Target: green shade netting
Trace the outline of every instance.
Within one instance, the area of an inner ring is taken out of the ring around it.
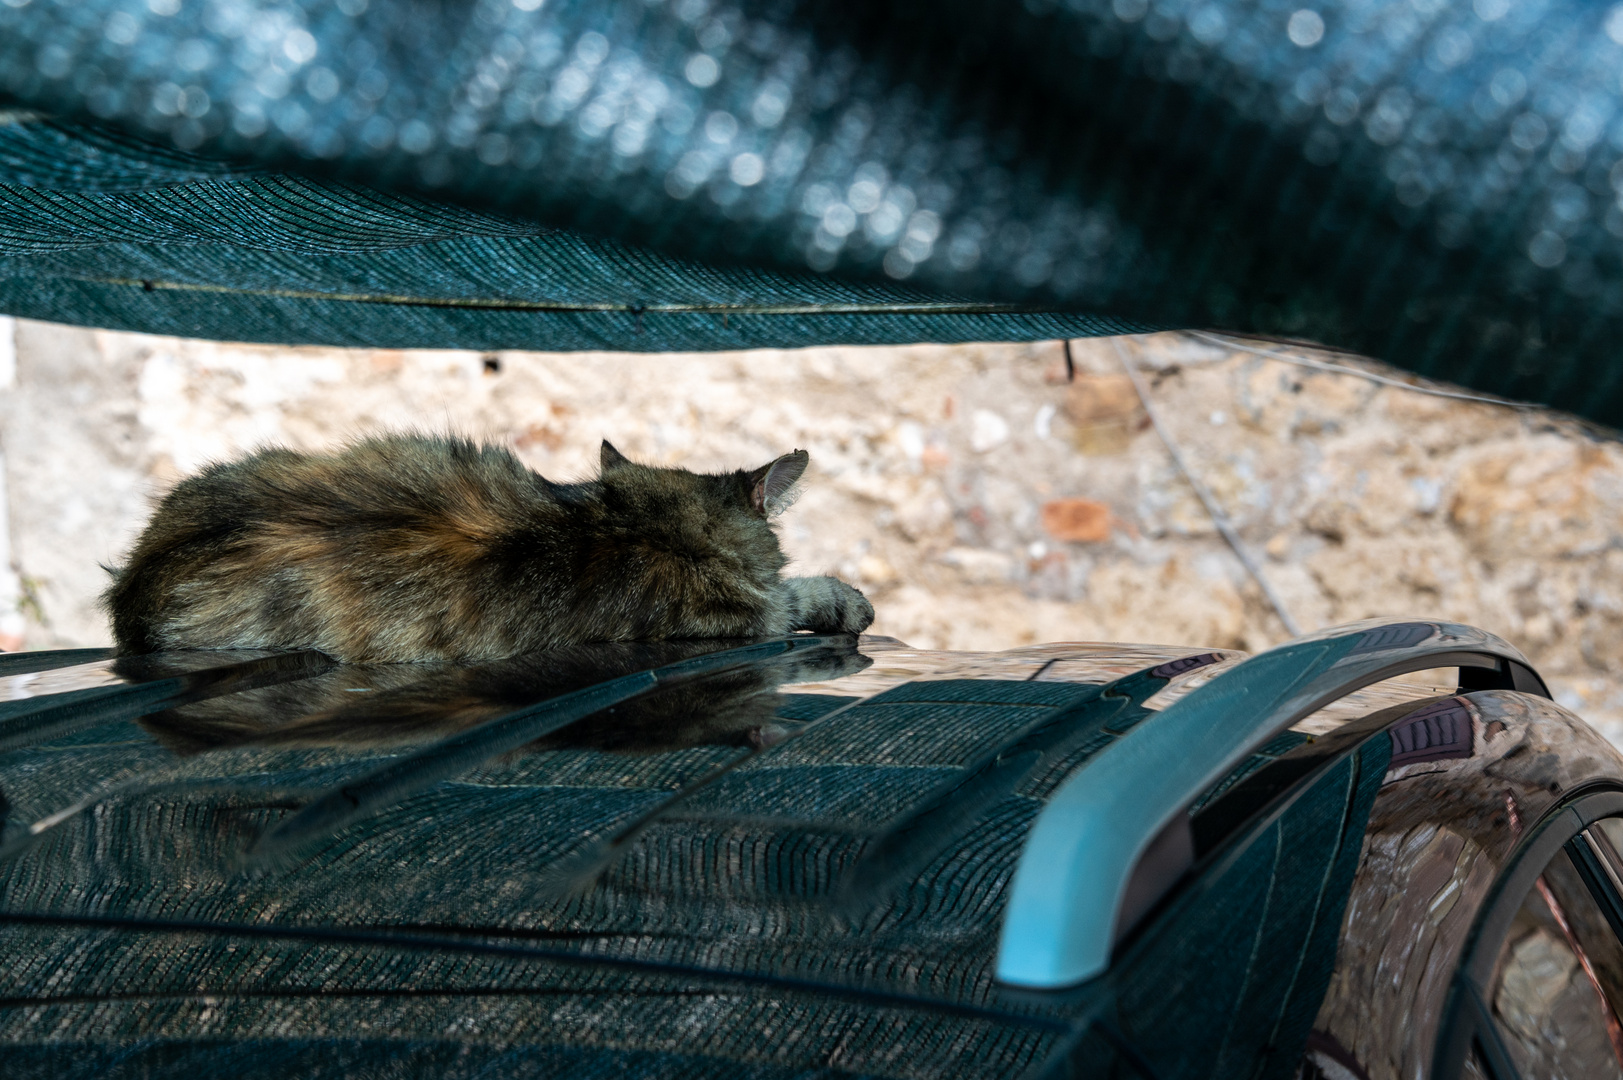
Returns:
[[[0,310],[69,322],[260,341],[474,347],[662,349],[1051,337],[1185,326],[1314,338],[1486,391],[1557,405],[1611,423],[1623,418],[1623,205],[1623,16],[1589,0],[1343,0],[1309,7],[1275,0],[966,0],[858,2],[314,0],[9,0],[0,10],[0,99],[20,111],[0,131]]]

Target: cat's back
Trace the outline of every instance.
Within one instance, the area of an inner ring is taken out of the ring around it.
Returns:
[[[458,438],[403,434],[369,438],[329,454],[298,452],[279,448],[260,451],[234,462],[216,465],[177,486],[165,504],[184,517],[212,517],[223,511],[250,524],[254,522],[352,523],[384,528],[392,521],[407,524],[429,518],[467,518],[469,525],[482,531],[493,520],[512,522],[554,501],[552,485],[518,461],[507,449]]]
[[[558,515],[554,486],[502,449],[451,437],[396,435],[366,439],[329,455],[272,449],[213,466],[176,486],[159,507],[105,597],[120,647],[128,653],[173,647],[316,647],[345,658],[394,660],[462,654],[501,655],[506,643],[483,642],[467,617],[487,599],[480,591],[493,554],[510,548],[512,537]]]

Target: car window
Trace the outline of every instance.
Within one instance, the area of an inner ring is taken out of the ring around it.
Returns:
[[[1623,949],[1573,858],[1571,844],[1549,863],[1518,909],[1496,961],[1494,979],[1487,997],[1494,1028],[1509,1059],[1523,1077],[1582,1080],[1623,1077],[1623,1029],[1617,1018],[1623,1007]],[[1582,833],[1572,844],[1588,844],[1588,838]]]
[[[1587,831],[1591,847],[1597,851],[1611,870],[1614,885],[1623,893],[1623,880],[1617,876],[1623,869],[1623,836],[1623,818],[1612,817],[1602,819],[1592,824]]]

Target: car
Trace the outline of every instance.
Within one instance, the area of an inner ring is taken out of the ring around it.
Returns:
[[[550,651],[483,665],[339,666],[317,652],[198,652],[115,658],[102,649],[0,656],[0,1070],[7,1076],[1243,1077],[1597,1077],[1623,1074],[1623,756],[1579,718],[1555,703],[1521,653],[1489,633],[1442,621],[1369,621],[1314,633],[1257,655],[1193,648],[1067,642],[983,654],[918,651],[890,638],[800,634],[762,641],[618,643]]]

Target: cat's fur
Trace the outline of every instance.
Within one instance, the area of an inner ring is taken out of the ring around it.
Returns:
[[[524,467],[509,451],[457,438],[393,435],[364,440],[330,456],[267,449],[184,480],[163,500],[104,598],[121,654],[180,648],[314,648],[344,662],[477,661],[584,642],[771,636],[798,630],[858,633],[872,623],[873,608],[858,590],[830,577],[782,578],[785,560],[770,520],[786,503],[808,460],[799,450],[754,470],[710,475],[632,463],[604,441],[599,479],[559,485]]]

